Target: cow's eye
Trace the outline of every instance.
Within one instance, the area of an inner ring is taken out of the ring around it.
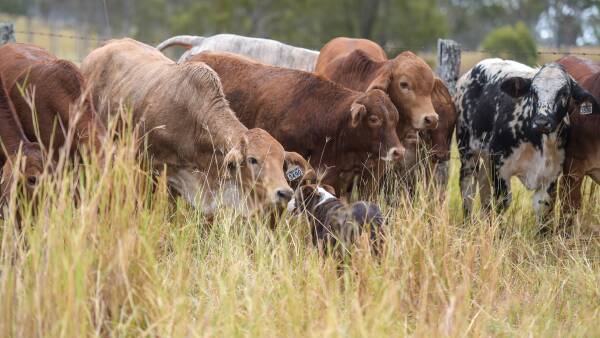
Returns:
[[[410,89],[408,88],[410,87],[408,82],[402,81],[401,83],[400,81],[400,85],[401,89],[406,90]]]
[[[250,163],[252,165],[256,165],[258,164],[258,160],[257,159],[253,157],[249,157],[248,159],[248,163]]]

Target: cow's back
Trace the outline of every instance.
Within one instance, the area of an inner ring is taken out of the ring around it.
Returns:
[[[319,53],[308,49],[292,46],[270,39],[255,38],[229,34],[219,34],[214,36],[201,38],[197,39],[194,43],[193,47],[180,58],[180,62],[188,60],[195,55],[205,51],[222,52],[228,52],[243,55],[266,64],[275,66],[295,69],[307,71],[313,71]]]
[[[536,73],[534,69],[513,61],[497,59],[487,59],[478,64],[458,80],[454,101],[459,115],[457,123],[459,134],[464,134],[467,129],[472,137],[484,143],[473,143],[479,147],[486,147],[485,143],[493,138],[504,139],[508,140],[514,138],[507,134],[519,131],[508,127],[511,121],[520,120],[518,114],[530,114],[529,105],[524,105],[525,109],[515,110],[515,101],[503,92],[500,87],[503,79],[512,76],[532,77]]]

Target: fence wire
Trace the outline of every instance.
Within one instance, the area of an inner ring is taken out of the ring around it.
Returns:
[[[22,34],[30,36],[41,36],[61,38],[99,43],[106,42],[114,37],[95,37],[79,35],[46,32],[19,30],[15,30],[15,34]],[[534,53],[539,56],[545,55],[564,56],[570,55],[581,56],[595,56],[600,57],[600,52],[573,51],[571,50],[538,50]],[[520,53],[512,51],[492,50],[494,51],[479,49],[467,48],[459,44],[462,53],[473,53],[489,55],[502,55],[500,54],[515,56],[529,55],[529,53]],[[412,46],[387,44],[385,48],[388,52],[400,50],[425,51],[432,51],[431,47],[421,45],[419,46]],[[149,42],[150,45],[157,45],[162,41]],[[81,62],[81,60],[70,60],[72,61]]]

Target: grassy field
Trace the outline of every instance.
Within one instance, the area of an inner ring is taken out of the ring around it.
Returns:
[[[450,180],[443,203],[432,197],[438,193],[422,187],[413,198],[406,197],[404,188],[395,182],[392,196],[376,196],[387,217],[386,244],[381,258],[373,257],[364,248],[358,249],[341,264],[319,253],[311,244],[308,224],[305,219],[283,218],[274,231],[260,218],[245,220],[228,210],[222,210],[211,225],[203,221],[201,215],[181,201],[170,203],[163,176],[154,188],[148,173],[138,165],[131,135],[104,147],[114,155],[110,164],[101,167],[93,157],[76,171],[71,167],[41,181],[35,213],[20,199],[10,200],[7,219],[0,222],[0,337],[79,337],[88,336],[149,337],[241,336],[290,337],[507,336],[589,337],[600,336],[600,206],[598,196],[587,197],[571,237],[538,237],[530,202],[531,194],[514,181],[514,203],[502,216],[476,216],[465,221],[461,215],[456,150],[453,155]],[[14,221],[17,205],[25,209],[20,231]],[[61,51],[58,56],[76,58],[69,53]],[[47,40],[34,41],[44,47]]]
[[[405,197],[402,186],[396,186],[388,204],[382,195],[378,199],[387,217],[387,240],[382,256],[378,258],[359,248],[341,264],[321,254],[311,245],[308,224],[304,219],[285,218],[271,231],[263,218],[245,220],[225,209],[208,225],[198,213],[180,201],[170,204],[163,177],[153,189],[147,173],[138,166],[132,137],[126,137],[115,143],[106,143],[106,150],[114,154],[110,164],[102,168],[93,157],[75,173],[71,168],[41,182],[35,216],[25,210],[20,232],[13,220],[16,205],[23,205],[23,201],[11,199],[8,218],[0,226],[0,337],[74,337],[91,336],[146,337],[237,336],[291,337],[391,336],[558,336],[592,337],[600,334],[600,240],[598,236],[599,210],[597,197],[587,201],[572,237],[537,237],[528,192],[517,186],[514,203],[506,215],[462,220],[457,183],[457,160],[453,161],[446,201],[439,203],[427,189],[421,189],[415,198]]]

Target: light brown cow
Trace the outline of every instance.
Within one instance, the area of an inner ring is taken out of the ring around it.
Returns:
[[[71,62],[58,59],[47,51],[34,45],[15,43],[10,43],[0,47],[0,73],[4,79],[6,87],[14,104],[17,117],[28,139],[39,142],[47,149],[53,151],[52,158],[57,159],[61,148],[66,145],[71,156],[88,143],[101,156],[101,145],[105,135],[105,128],[96,114],[87,92],[85,82],[78,68]],[[71,144],[65,145],[69,131],[75,137]],[[35,128],[39,125],[39,138]],[[32,112],[32,105],[35,109],[35,116]],[[0,157],[2,164],[5,159]]]
[[[355,39],[340,37],[329,41],[321,50],[315,68],[315,72],[350,89],[367,92],[373,89],[380,89],[387,93],[398,110],[401,117],[407,119],[415,129],[436,129],[438,122],[438,116],[434,109],[431,99],[432,92],[434,89],[435,77],[431,69],[421,58],[410,52],[403,52],[393,59],[389,61],[385,52],[378,44],[366,39]]]
[[[24,191],[27,198],[31,198],[35,189],[44,170],[44,157],[41,149],[38,143],[30,142],[23,131],[21,125],[18,120],[14,107],[6,91],[2,78],[0,76],[0,152],[6,160],[2,168],[2,172],[0,184],[0,208],[10,198],[10,194],[13,190],[13,186],[21,181],[20,178],[24,177]],[[19,154],[22,156],[20,166],[16,167]]]
[[[393,162],[400,159],[404,151],[397,136],[398,112],[386,94],[380,90],[373,90],[368,93],[362,93],[350,90],[311,73],[266,65],[231,53],[221,53],[203,52],[192,57],[187,63],[205,62],[219,74],[228,100],[239,118],[246,126],[263,128],[268,131],[288,149],[299,153],[310,160],[311,164],[325,174],[322,183],[331,185],[343,196],[348,194],[352,187],[354,178],[377,169],[377,165],[384,166],[381,160]],[[375,175],[375,181],[380,177]]]
[[[100,114],[106,119],[117,110],[118,104],[123,103],[132,109],[134,122],[146,133],[154,167],[161,170],[166,166],[169,185],[189,202],[199,207],[209,215],[213,214],[220,201],[237,208],[246,214],[274,207],[284,207],[293,194],[284,176],[287,155],[280,143],[262,129],[248,129],[238,120],[225,99],[219,78],[214,71],[202,63],[176,64],[154,48],[126,37],[120,40],[113,40],[91,53],[83,62],[82,68],[85,75],[89,78]],[[252,198],[244,199],[246,192]],[[222,167],[225,175],[219,174]],[[222,199],[215,195],[219,191]]]

